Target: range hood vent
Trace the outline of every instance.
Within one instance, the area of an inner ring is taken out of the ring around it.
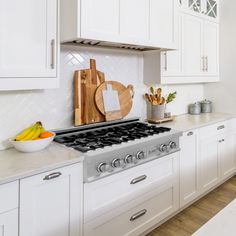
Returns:
[[[119,43],[115,43],[111,42],[100,41],[84,39],[80,39],[72,42],[74,44],[86,46],[90,46],[106,48],[111,48],[124,49],[128,50],[143,51],[160,50],[160,48],[151,47],[135,45]]]

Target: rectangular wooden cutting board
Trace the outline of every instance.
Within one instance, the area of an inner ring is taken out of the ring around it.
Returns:
[[[83,70],[75,71],[74,76],[74,105],[75,121],[74,119],[75,126],[94,123],[101,122],[105,120],[105,116],[99,112],[99,111],[96,107],[95,100],[94,98],[96,90],[99,85],[105,81],[104,73],[96,70],[96,62],[94,59],[90,59],[90,68]]]

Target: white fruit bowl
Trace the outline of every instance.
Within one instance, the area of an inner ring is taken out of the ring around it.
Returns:
[[[10,143],[14,146],[14,148],[21,152],[25,152],[27,153],[39,151],[44,149],[48,146],[50,145],[50,144],[53,140],[55,136],[55,134],[54,132],[50,132],[54,135],[53,136],[46,138],[37,140],[23,141],[15,141],[14,138],[10,139],[9,138]]]

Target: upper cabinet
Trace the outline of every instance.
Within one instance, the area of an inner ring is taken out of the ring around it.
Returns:
[[[76,12],[76,9],[70,9],[75,11],[71,13],[68,5],[66,7],[68,0],[62,0],[62,2],[66,2],[64,7],[62,5],[62,22],[66,21],[65,17],[65,13],[68,12],[68,14],[79,14],[81,12],[81,16],[78,15],[74,22],[70,25],[62,25],[61,34],[62,32],[62,40],[65,41],[64,37],[69,40],[77,38],[80,34],[84,37],[90,39],[94,39],[98,38],[101,40],[105,40],[114,41],[115,37],[119,37],[119,12],[120,0],[81,0],[81,10],[80,12]],[[81,29],[77,33],[70,36],[65,34],[66,29],[78,24],[77,28],[79,26],[80,19],[80,17],[83,24],[81,24]],[[78,0],[77,4],[80,5],[80,3]]]
[[[120,0],[120,29],[121,37],[131,42],[134,41],[135,43],[138,42],[142,43],[143,42],[148,42],[149,38],[149,1],[145,0]]]
[[[36,89],[53,88],[58,87],[58,51],[59,47],[58,34],[58,4],[57,0],[2,0],[0,2],[0,52],[0,90]]]
[[[179,38],[178,37],[178,29],[179,25],[178,18],[178,8],[177,1],[175,0],[150,0],[150,40],[157,43],[158,44],[163,46],[163,48],[167,48],[171,46],[172,44],[172,48],[178,49]]]
[[[200,14],[207,17],[218,20],[218,15],[219,17],[218,10],[218,4],[219,6],[218,0],[180,0],[180,4],[184,9],[189,10],[195,13]]]
[[[144,56],[144,79],[148,84],[153,83],[167,84],[196,83],[202,83],[217,82],[220,80],[219,71],[219,24],[213,17],[207,16],[197,13],[192,13],[192,11],[181,8],[180,9],[178,20],[179,24],[178,31],[178,50],[174,51],[150,52],[146,52]]]
[[[61,0],[61,42],[70,42],[75,41],[84,44],[106,46],[127,47],[142,50],[162,48],[167,49],[177,49],[177,31],[178,23],[176,20],[178,12],[177,0],[69,0]]]

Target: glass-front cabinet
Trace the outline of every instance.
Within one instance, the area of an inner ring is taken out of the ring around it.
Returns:
[[[195,12],[201,14],[203,14],[209,17],[217,19],[218,17],[218,0],[179,0],[180,6],[184,8]]]

